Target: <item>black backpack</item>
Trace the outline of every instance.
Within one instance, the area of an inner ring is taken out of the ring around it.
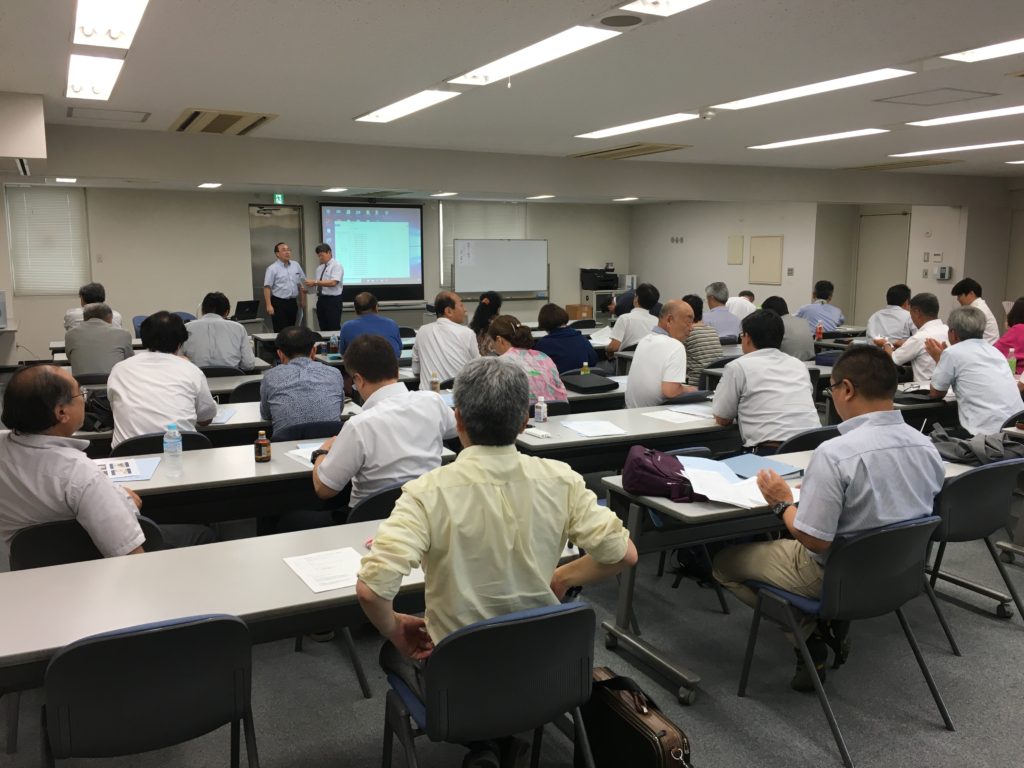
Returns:
[[[111,406],[107,393],[91,391],[85,405],[85,417],[82,430],[93,432],[103,432],[112,430],[114,426],[114,420]]]

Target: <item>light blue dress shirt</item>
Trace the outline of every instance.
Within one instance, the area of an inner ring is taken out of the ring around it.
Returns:
[[[270,287],[272,295],[280,299],[292,299],[298,296],[301,283],[306,279],[303,271],[296,261],[290,260],[287,266],[278,258],[265,271],[264,286]]]
[[[806,321],[813,332],[820,320],[824,332],[831,332],[836,330],[845,320],[841,309],[824,301],[818,300],[800,308],[795,316]]]

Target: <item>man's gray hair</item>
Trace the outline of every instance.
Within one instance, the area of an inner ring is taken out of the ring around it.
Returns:
[[[723,282],[717,281],[708,285],[705,290],[705,295],[713,298],[717,301],[724,304],[729,298],[729,291],[727,285]]]
[[[976,308],[968,306],[954,309],[949,316],[948,325],[949,329],[955,332],[959,340],[978,339],[983,338],[986,325],[986,318],[983,312]]]
[[[460,412],[465,430],[473,444],[495,446],[512,445],[529,415],[530,395],[529,383],[525,371],[512,361],[496,357],[486,357],[468,363],[456,378],[454,384],[454,402]]]
[[[83,306],[83,321],[98,318],[109,323],[113,320],[113,314],[111,308],[104,303],[92,303]]]

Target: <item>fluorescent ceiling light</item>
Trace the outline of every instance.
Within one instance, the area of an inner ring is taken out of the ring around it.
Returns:
[[[340,187],[330,187],[332,188],[323,189],[322,192],[327,193],[339,193],[347,191],[348,188]]]
[[[526,198],[528,200],[538,200],[551,199],[555,197],[555,195],[549,194],[542,194],[540,195],[531,196]]]
[[[621,34],[621,32],[585,26],[576,26],[571,28],[448,81],[453,84],[476,85],[484,85],[504,79],[591,46]]]
[[[678,123],[699,118],[699,114],[681,113],[676,113],[650,119],[599,130],[574,136],[578,138],[597,139],[643,130],[656,127]]]
[[[123,49],[129,49],[147,5],[148,0],[78,0],[73,43],[77,45],[96,46]]]
[[[736,101],[715,105],[713,109],[739,110],[763,105],[857,86],[914,74],[914,71],[889,68],[881,69],[792,88]]]
[[[1016,54],[1024,52],[1024,38],[1023,38],[942,56],[941,58],[970,63]]]
[[[458,192],[442,192],[438,193],[431,194],[431,197],[439,198],[450,197],[458,195]]]
[[[206,189],[213,189],[221,187],[222,185],[221,183],[209,182],[201,183],[197,188]]]
[[[710,1],[711,0],[638,0],[620,7],[620,10],[635,12],[665,17],[671,16]]]
[[[837,133],[783,141],[760,145],[749,146],[748,149],[775,149],[845,139],[890,132],[885,129],[879,129],[869,128]]]
[[[888,157],[910,157],[977,150],[1019,145],[1024,144],[1024,140],[1013,140],[1001,142],[974,145],[928,150],[910,152],[906,153],[892,154]]]
[[[1024,164],[1024,160],[1019,160],[1017,161],[1007,161],[1007,164]]]
[[[624,202],[635,201],[640,198],[634,197],[623,197],[621,198],[617,198],[613,199],[613,202]]]
[[[108,100],[124,63],[122,59],[71,54],[70,59],[66,98]]]
[[[445,91],[428,89],[377,110],[356,118],[355,121],[386,123],[401,118],[418,111],[422,110],[460,95],[459,91]]]
[[[56,183],[76,183],[78,178],[65,177],[57,177],[54,179]]]
[[[908,125],[915,126],[926,127],[1001,117],[1022,114],[1024,114],[1024,105],[963,114],[905,123]]]

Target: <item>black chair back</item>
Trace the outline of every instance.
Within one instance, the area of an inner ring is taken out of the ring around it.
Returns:
[[[178,744],[244,718],[251,724],[251,637],[244,622],[233,616],[194,617],[129,628],[76,641],[58,652],[48,665],[45,676],[44,732],[53,758],[110,757],[134,754]]]
[[[450,378],[444,380],[440,382],[439,388],[443,390],[449,390],[453,389],[455,378]]]
[[[813,450],[826,441],[838,436],[839,432],[837,426],[828,426],[804,431],[783,442],[776,451],[777,454]]]
[[[568,324],[568,327],[578,329],[583,329],[596,328],[596,320],[592,318],[584,318],[582,319],[574,320]]]
[[[984,465],[967,471],[958,476],[946,479],[935,501],[935,512],[943,521],[934,534],[937,541],[957,542],[977,540],[991,535],[1005,526],[1010,513],[1011,499],[1017,485],[1019,475],[1024,471],[1024,459],[1018,458]]]
[[[175,311],[172,313],[178,316],[186,323],[196,320],[196,316],[191,313],[183,311]]]
[[[870,618],[894,611],[924,590],[924,572],[928,542],[941,520],[932,515],[845,537],[837,537],[830,550],[823,578],[820,616],[824,619],[840,618],[846,620]]]
[[[690,447],[677,449],[666,451],[669,455],[678,456],[689,456],[697,458],[704,458],[711,459],[713,456],[713,452],[707,447],[696,446],[694,447]]]
[[[391,513],[402,492],[402,486],[398,486],[380,491],[364,500],[349,512],[346,523],[354,523],[386,519]]]
[[[571,412],[571,407],[569,401],[545,401],[548,409],[548,416],[554,416],[569,415]],[[531,403],[529,410],[529,414],[531,419],[535,416],[535,403]]]
[[[412,327],[399,325],[399,332],[400,338],[414,338],[416,335],[416,331]]]
[[[72,519],[39,524],[17,531],[10,541],[10,570],[20,570],[93,560],[102,559],[103,555],[96,547],[88,533],[77,521]],[[164,541],[159,526],[148,518],[139,516],[139,523],[145,536],[144,551],[157,551],[164,548]]]
[[[821,370],[817,368],[809,368],[808,372],[811,385],[812,398],[815,397],[820,379]]]
[[[207,378],[238,376],[244,375],[244,372],[240,369],[228,366],[200,366],[200,369]]]
[[[728,335],[724,336],[719,336],[719,341],[720,345],[724,346],[729,345],[734,345],[738,343],[738,336],[732,335]]]
[[[1021,410],[1004,421],[1000,429],[1004,429],[1016,426],[1017,423],[1024,422],[1024,410]],[[1024,396],[1023,392],[1021,396]]]
[[[260,402],[262,380],[254,380],[241,383],[234,388],[230,394],[227,402],[233,403],[248,402]]]
[[[663,405],[673,405],[704,402],[708,400],[710,393],[702,389],[683,393],[673,398],[663,401]]]
[[[85,374],[74,374],[74,377],[80,386],[95,385],[106,385],[108,379],[109,373],[87,373]]]
[[[150,433],[126,439],[113,448],[109,454],[110,458],[163,453],[163,432],[157,433]],[[202,433],[191,431],[181,431],[183,451],[206,449],[213,447],[211,441]]]
[[[625,352],[634,352],[639,342],[637,342],[621,348],[617,351],[618,353]]]
[[[343,424],[339,421],[320,421],[286,426],[272,433],[272,442],[279,442],[297,440],[324,439],[336,436],[340,431]]]
[[[736,359],[735,357],[722,357],[710,362],[702,369],[699,375],[698,386],[700,390],[708,390],[708,377],[702,372],[708,369],[719,368],[723,368],[730,362]]]
[[[464,743],[532,730],[587,702],[591,689],[595,616],[591,606],[577,602],[518,612],[473,624],[449,635],[436,645],[425,673],[426,732],[431,740]]]

